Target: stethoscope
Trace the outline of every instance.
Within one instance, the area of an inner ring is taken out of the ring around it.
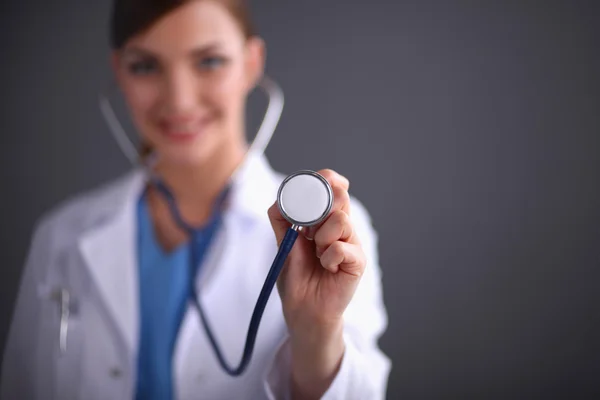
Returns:
[[[323,176],[311,170],[300,170],[286,177],[279,186],[276,201],[282,215],[291,225],[281,242],[258,298],[250,321],[243,353],[238,366],[232,367],[226,361],[211,328],[198,297],[195,284],[191,284],[190,290],[193,303],[199,314],[205,331],[221,367],[231,376],[239,376],[245,371],[251,359],[260,322],[269,298],[280,273],[301,229],[319,224],[327,217],[331,210],[334,201],[332,188]],[[283,109],[283,93],[278,84],[264,76],[258,86],[268,95],[268,106],[258,132],[248,149],[245,159],[230,177],[229,187],[244,166],[254,156],[263,153],[273,135]],[[152,170],[152,164],[157,160],[151,157],[144,165],[149,179],[166,199],[171,213],[178,226],[189,235],[191,248],[190,273],[194,274],[195,267],[199,261],[196,256],[197,246],[194,239],[198,230],[186,223],[180,213],[171,191]],[[139,163],[139,155],[136,148],[120,124],[106,96],[101,94],[99,100],[101,110],[115,139],[125,155],[134,165]],[[220,220],[220,213],[215,211],[213,219],[208,223],[208,229],[216,229]],[[216,202],[215,209],[220,206],[228,191],[227,188]],[[61,318],[61,350],[63,345],[63,322]],[[190,281],[195,282],[192,274]],[[210,238],[215,235],[205,235]]]

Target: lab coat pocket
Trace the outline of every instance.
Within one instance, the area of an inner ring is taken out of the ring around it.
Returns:
[[[58,325],[59,334],[57,348],[57,369],[56,373],[57,391],[57,399],[76,399],[80,398],[81,370],[81,363],[82,355],[81,346],[82,342],[81,325],[77,301],[70,297],[74,294],[70,293],[66,296],[69,297],[68,304],[60,307],[61,309]]]
[[[81,341],[80,326],[77,305],[72,292],[68,287],[55,285],[48,293],[43,304],[46,310],[43,320],[44,327],[40,330],[45,335],[48,349],[39,358],[49,356],[49,360],[39,363],[49,368],[41,373],[52,379],[53,399],[78,399],[80,376],[80,351]]]
[[[39,339],[44,345],[40,347],[40,352],[38,356],[40,368],[45,367],[39,373],[52,389],[51,393],[44,393],[44,398],[65,399],[78,399],[80,394],[81,370],[82,335],[78,286],[73,284],[73,279],[69,276],[67,268],[68,262],[60,263],[61,269],[55,265],[46,278],[46,282],[37,289],[43,309],[40,333],[45,336]]]

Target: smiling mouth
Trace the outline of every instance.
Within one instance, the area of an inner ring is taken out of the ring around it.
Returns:
[[[201,120],[197,120],[192,122],[163,122],[159,123],[160,131],[163,136],[164,137],[172,141],[181,142],[188,142],[196,139],[202,136],[204,133],[211,120],[206,118]]]

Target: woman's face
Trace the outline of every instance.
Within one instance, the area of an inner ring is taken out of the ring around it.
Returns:
[[[113,64],[122,90],[136,126],[142,136],[160,155],[162,161],[169,163],[200,164],[215,157],[230,154],[232,149],[244,146],[243,123],[246,96],[262,73],[263,47],[259,39],[246,40],[238,23],[225,7],[216,1],[196,0],[187,2],[160,19],[146,31],[130,39],[125,46],[113,54]]]

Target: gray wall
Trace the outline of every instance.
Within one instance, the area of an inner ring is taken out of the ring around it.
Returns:
[[[278,133],[267,152],[275,168],[287,173],[300,168],[334,167],[352,179],[351,191],[369,208],[381,237],[380,250],[390,324],[381,344],[394,363],[388,391],[389,398],[425,399],[486,398],[600,398],[600,157],[599,7],[596,2],[470,2],[326,1],[253,1],[257,22],[268,44],[268,72],[282,83],[288,99]],[[1,5],[2,91],[1,141],[2,207],[2,259],[0,341],[4,339],[32,226],[41,213],[64,198],[117,176],[129,166],[110,137],[96,105],[96,92],[110,80],[106,45],[108,1],[20,1]],[[250,118],[255,127],[262,102],[257,95]]]

